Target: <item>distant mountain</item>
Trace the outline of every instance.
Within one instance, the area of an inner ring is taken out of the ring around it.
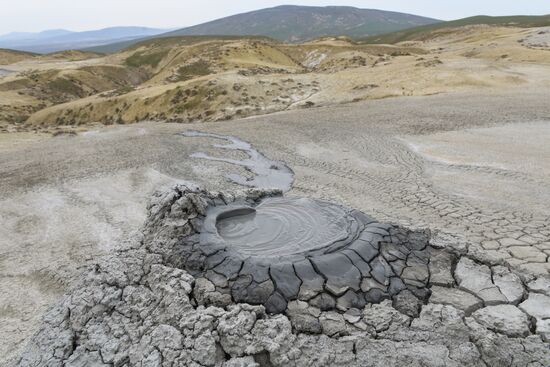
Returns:
[[[40,53],[47,53],[73,49],[81,49],[113,43],[127,41],[160,34],[165,33],[167,29],[158,29],[143,27],[113,27],[97,30],[78,32],[73,32],[65,30],[51,30],[35,33],[18,32],[0,36],[0,48],[6,48],[17,50]]]
[[[226,36],[265,36],[288,42],[300,42],[324,36],[337,35],[345,35],[355,38],[359,38],[441,22],[438,20],[409,14],[379,10],[340,6],[317,7],[285,5],[235,15],[158,35],[153,37],[199,36],[203,35]],[[138,40],[123,41],[86,49],[95,52],[116,52],[152,37],[146,37]]]
[[[48,30],[40,32],[32,33],[34,32],[14,32],[3,35],[0,35],[0,41],[5,41],[28,40],[37,40],[69,34],[74,33],[74,32],[66,30],[60,29],[54,30]]]
[[[284,5],[231,16],[164,34],[163,36],[210,35],[262,35],[289,42],[300,42],[323,36],[344,35],[355,38],[368,36],[401,30],[422,25],[438,23],[439,20],[409,14],[369,9],[361,9],[352,7],[340,6],[317,7]]]
[[[433,32],[441,30],[473,25],[509,26],[523,28],[550,26],[550,15],[534,16],[527,16],[523,15],[513,16],[485,16],[481,15],[450,21],[442,22],[434,24],[416,27],[404,30],[380,35],[372,36],[360,40],[365,43],[391,44],[406,41],[421,40],[429,37]]]

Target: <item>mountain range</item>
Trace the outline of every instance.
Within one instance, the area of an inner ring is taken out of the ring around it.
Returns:
[[[263,36],[283,41],[297,43],[324,36],[341,35],[356,38],[360,38],[398,31],[418,26],[434,24],[441,21],[435,19],[403,13],[343,6],[333,6],[321,7],[284,5],[230,16],[205,23],[171,31],[139,27],[117,27],[85,32],[73,32],[62,30],[50,30],[36,34],[28,33],[13,33],[0,37],[0,48],[5,48],[42,53],[71,49],[88,49],[99,52],[113,52],[149,38],[197,35]]]
[[[72,49],[79,49],[103,45],[112,43],[132,40],[166,33],[169,29],[161,29],[142,27],[112,27],[103,29],[79,32],[75,32],[61,29],[51,30],[36,33],[24,32],[15,32],[0,36],[0,48],[4,48],[39,53],[46,53]]]

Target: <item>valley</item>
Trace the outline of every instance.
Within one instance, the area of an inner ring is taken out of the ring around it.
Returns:
[[[416,96],[481,89],[487,90],[535,88],[547,88],[550,79],[548,51],[543,47],[532,47],[526,42],[533,37],[545,37],[540,30],[506,27],[469,26],[451,31],[435,32],[430,39],[391,45],[372,45],[358,43],[346,38],[327,38],[296,45],[280,43],[266,38],[234,37],[181,37],[150,40],[114,54],[104,56],[86,52],[64,52],[42,56],[33,56],[1,67],[11,72],[0,79],[0,130],[5,131],[35,131],[55,133],[66,131],[78,131],[95,124],[125,124],[140,121],[167,121],[172,122],[221,121],[288,110],[325,106],[399,96]]]

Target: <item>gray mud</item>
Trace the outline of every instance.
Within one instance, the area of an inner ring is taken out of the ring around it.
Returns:
[[[448,251],[459,242],[459,238],[431,238],[430,243],[405,235],[402,229],[379,223],[369,224],[371,234],[364,246],[370,247],[372,269],[356,254],[344,250],[325,260],[313,257],[314,268],[305,261],[286,267],[270,258],[270,272],[260,272],[258,265],[227,258],[222,267],[214,266],[221,259],[212,253],[205,265],[214,265],[201,277],[194,277],[182,268],[178,258],[197,265],[202,247],[196,243],[197,231],[211,208],[246,203],[252,208],[280,194],[276,191],[252,189],[231,193],[205,191],[195,187],[181,185],[153,196],[142,234],[127,241],[115,252],[104,256],[79,277],[73,288],[47,313],[39,330],[30,340],[17,362],[18,367],[137,366],[189,366],[232,367],[237,366],[310,367],[348,366],[375,367],[385,366],[468,367],[496,366],[545,367],[550,366],[550,351],[543,318],[550,297],[544,296],[545,280],[523,283],[517,275],[501,265],[490,265],[472,253]],[[360,288],[380,296],[385,265],[397,271],[387,279],[394,287],[401,279],[408,284],[396,296],[376,304],[360,302],[360,291],[352,291],[354,275],[361,271],[366,278]],[[411,292],[424,276],[429,277],[430,298],[422,303]],[[269,304],[285,306],[276,316],[260,305],[263,297],[269,297]],[[182,236],[188,237],[189,256],[178,250]],[[407,267],[400,272],[398,268],[401,258],[406,259]],[[335,292],[346,292],[334,301]],[[536,320],[535,328],[527,315]],[[346,284],[340,291],[339,282]],[[290,293],[300,290],[297,296]]]
[[[170,258],[174,265],[190,272],[195,276],[216,283],[221,293],[239,302],[264,305],[269,313],[284,313],[290,301],[297,299],[324,310],[362,308],[368,303],[375,303],[405,295],[415,304],[425,301],[429,293],[428,287],[429,275],[428,266],[430,253],[436,249],[429,249],[429,233],[419,231],[413,232],[401,227],[380,223],[360,211],[317,199],[281,197],[279,191],[265,191],[243,198],[220,194],[218,198],[207,205],[206,216],[194,218],[194,227],[201,228],[199,232],[180,237]]]
[[[215,207],[212,213],[206,219],[205,227],[215,231],[217,239],[241,254],[259,257],[275,257],[289,255],[310,253],[316,251],[329,249],[334,244],[342,242],[349,242],[358,236],[359,226],[351,215],[340,206],[306,198],[291,199],[285,198],[268,198],[255,207]]]
[[[239,185],[264,189],[271,188],[279,189],[285,192],[291,189],[294,178],[294,174],[292,170],[282,162],[272,160],[256,150],[250,144],[235,137],[195,131],[187,131],[179,134],[186,137],[206,137],[225,141],[229,144],[213,144],[213,147],[228,150],[241,151],[248,155],[249,158],[241,160],[226,158],[213,157],[203,152],[197,152],[191,155],[191,157],[227,163],[243,167],[249,172],[253,174],[251,178],[235,173],[229,173],[224,176]]]

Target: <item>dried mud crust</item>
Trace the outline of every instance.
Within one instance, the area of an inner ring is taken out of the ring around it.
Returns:
[[[470,245],[448,235],[437,235],[430,239],[429,269],[431,294],[425,303],[418,304],[407,288],[393,299],[341,311],[327,311],[298,299],[289,302],[284,314],[269,314],[264,306],[235,303],[228,294],[220,291],[225,278],[217,277],[218,285],[203,277],[194,277],[173,261],[183,240],[198,231],[213,204],[223,206],[230,202],[247,202],[251,205],[280,194],[274,191],[248,190],[232,195],[203,191],[195,187],[177,186],[173,190],[155,195],[149,207],[148,219],[141,234],[123,244],[118,252],[100,260],[81,277],[61,301],[46,314],[43,325],[29,343],[17,364],[22,366],[364,366],[547,366],[550,362],[548,331],[550,283],[546,278],[527,278],[502,265],[488,262],[469,251]]]

